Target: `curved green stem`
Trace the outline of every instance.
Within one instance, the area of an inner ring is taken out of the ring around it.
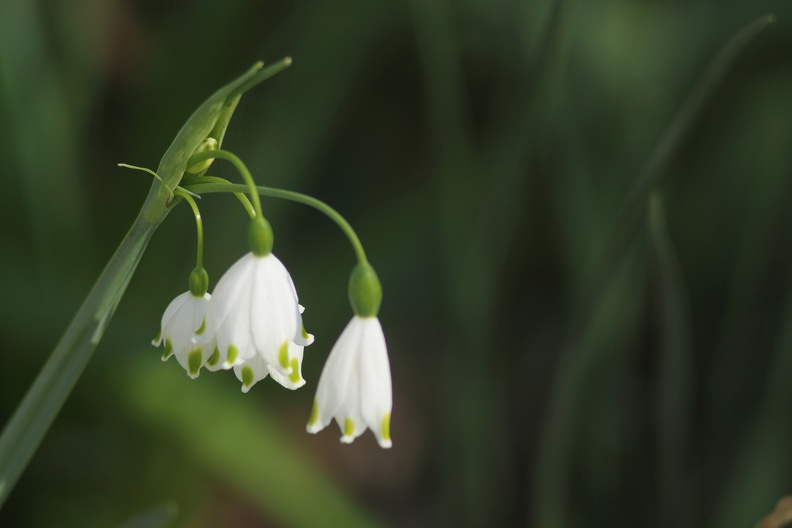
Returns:
[[[263,216],[259,196],[257,192],[255,182],[251,174],[244,163],[237,156],[230,152],[222,150],[212,150],[196,154],[189,159],[188,166],[210,159],[223,159],[232,163],[242,176],[246,183],[247,187],[255,212],[257,216]]]
[[[183,199],[189,204],[193,212],[196,224],[197,241],[196,269],[202,269],[203,243],[204,242],[203,229],[201,214],[195,201],[188,191],[177,189],[174,194]]]
[[[362,245],[355,231],[342,215],[325,203],[315,198],[296,192],[262,186],[258,186],[254,188],[259,195],[288,200],[307,205],[321,212],[336,223],[347,237],[354,249],[359,264],[369,264]],[[211,182],[205,182],[201,179],[192,184],[187,185],[190,191],[200,194],[205,193],[230,192],[237,193],[245,189],[245,185],[226,183],[222,183],[220,178],[211,178]]]

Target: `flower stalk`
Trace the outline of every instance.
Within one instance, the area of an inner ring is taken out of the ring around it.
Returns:
[[[214,138],[219,148],[229,122],[241,96],[252,87],[291,64],[291,59],[287,57],[265,69],[262,63],[258,63],[245,73],[210,96],[189,118],[163,156],[156,173],[162,180],[154,182],[137,218],[107,265],[0,436],[0,508],[5,501],[51,425],[89,361],[95,348],[100,341],[155,230],[169,213],[172,193],[181,181],[188,166],[188,160],[208,136]]]

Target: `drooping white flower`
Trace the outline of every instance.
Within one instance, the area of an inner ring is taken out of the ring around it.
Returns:
[[[392,406],[392,390],[390,369],[387,350],[381,324],[375,316],[363,317],[355,315],[346,327],[331,351],[321,374],[312,412],[307,427],[308,433],[315,433],[326,427],[334,417],[343,434],[341,442],[350,443],[369,428],[373,431],[381,448],[390,448],[392,444],[390,436],[390,418]]]
[[[250,252],[241,258],[225,273],[216,286],[206,314],[206,331],[202,341],[216,343],[215,353],[207,365],[211,370],[228,369],[248,363],[255,376],[274,371],[287,378],[293,373],[292,363],[298,352],[293,343],[308,344],[303,337],[302,321],[295,289],[290,276],[281,262],[271,252],[261,257]],[[259,359],[261,364],[251,360]]]
[[[201,367],[205,365],[211,355],[214,346],[210,342],[196,343],[193,336],[203,332],[206,312],[211,296],[207,293],[202,296],[197,296],[188,291],[177,296],[167,307],[161,321],[161,329],[159,335],[152,342],[153,346],[158,346],[164,342],[164,348],[162,360],[166,361],[171,355],[175,356],[180,365],[185,369],[190,377],[194,379],[198,377]]]

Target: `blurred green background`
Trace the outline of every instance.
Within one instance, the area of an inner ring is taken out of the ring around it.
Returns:
[[[295,204],[263,201],[276,235],[275,251],[293,274],[316,343],[305,351],[305,388],[292,393],[267,380],[243,396],[233,374],[205,372],[194,382],[150,345],[166,303],[185,289],[194,256],[194,222],[185,206],[175,210],[157,232],[101,345],[0,515],[0,527],[142,526],[178,507],[177,527],[342,526],[751,527],[792,489],[792,93],[792,4],[787,0],[725,1],[569,0],[342,0],[338,2],[6,0],[0,1],[0,157],[3,161],[0,243],[0,421],[9,417],[133,219],[151,184],[148,176],[115,167],[119,161],[154,168],[184,121],[208,95],[257,61],[293,56],[295,65],[242,98],[223,145],[244,159],[260,182],[312,194],[337,208],[356,227],[386,292],[380,316],[388,341],[394,379],[393,450],[382,451],[368,432],[351,446],[340,445],[335,425],[313,437],[304,430],[323,360],[350,316],[345,285],[355,257],[340,231],[320,214]],[[747,45],[662,165],[653,196],[630,200],[630,192],[698,78],[729,36],[767,12],[779,19]],[[206,267],[214,281],[246,250],[246,215],[233,198],[211,195],[200,201],[206,228]],[[239,181],[231,167],[217,163],[210,172]]]

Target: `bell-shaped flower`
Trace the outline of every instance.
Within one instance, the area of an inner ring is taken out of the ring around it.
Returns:
[[[392,444],[390,436],[390,418],[392,406],[392,388],[388,354],[381,324],[375,316],[362,317],[355,315],[340,336],[330,353],[320,377],[313,408],[307,427],[308,433],[315,433],[325,428],[334,417],[342,432],[341,442],[350,443],[369,428],[373,431],[381,448],[390,448]]]
[[[289,274],[281,262],[271,253],[260,256],[250,252],[234,263],[218,282],[207,310],[205,335],[199,341],[216,344],[215,352],[208,364],[208,368],[215,370],[219,368],[228,369],[247,364],[255,379],[273,371],[287,378],[294,372],[293,359],[299,366],[298,350],[293,343],[308,344],[303,338],[302,319],[294,286]]]
[[[196,343],[193,337],[203,332],[206,311],[211,297],[207,292],[200,297],[188,291],[174,298],[166,309],[161,321],[161,330],[157,337],[152,342],[153,346],[158,346],[164,342],[164,351],[161,360],[166,361],[170,356],[175,356],[180,365],[185,369],[190,377],[194,379],[198,377],[200,370],[208,361],[214,346],[209,342]]]

